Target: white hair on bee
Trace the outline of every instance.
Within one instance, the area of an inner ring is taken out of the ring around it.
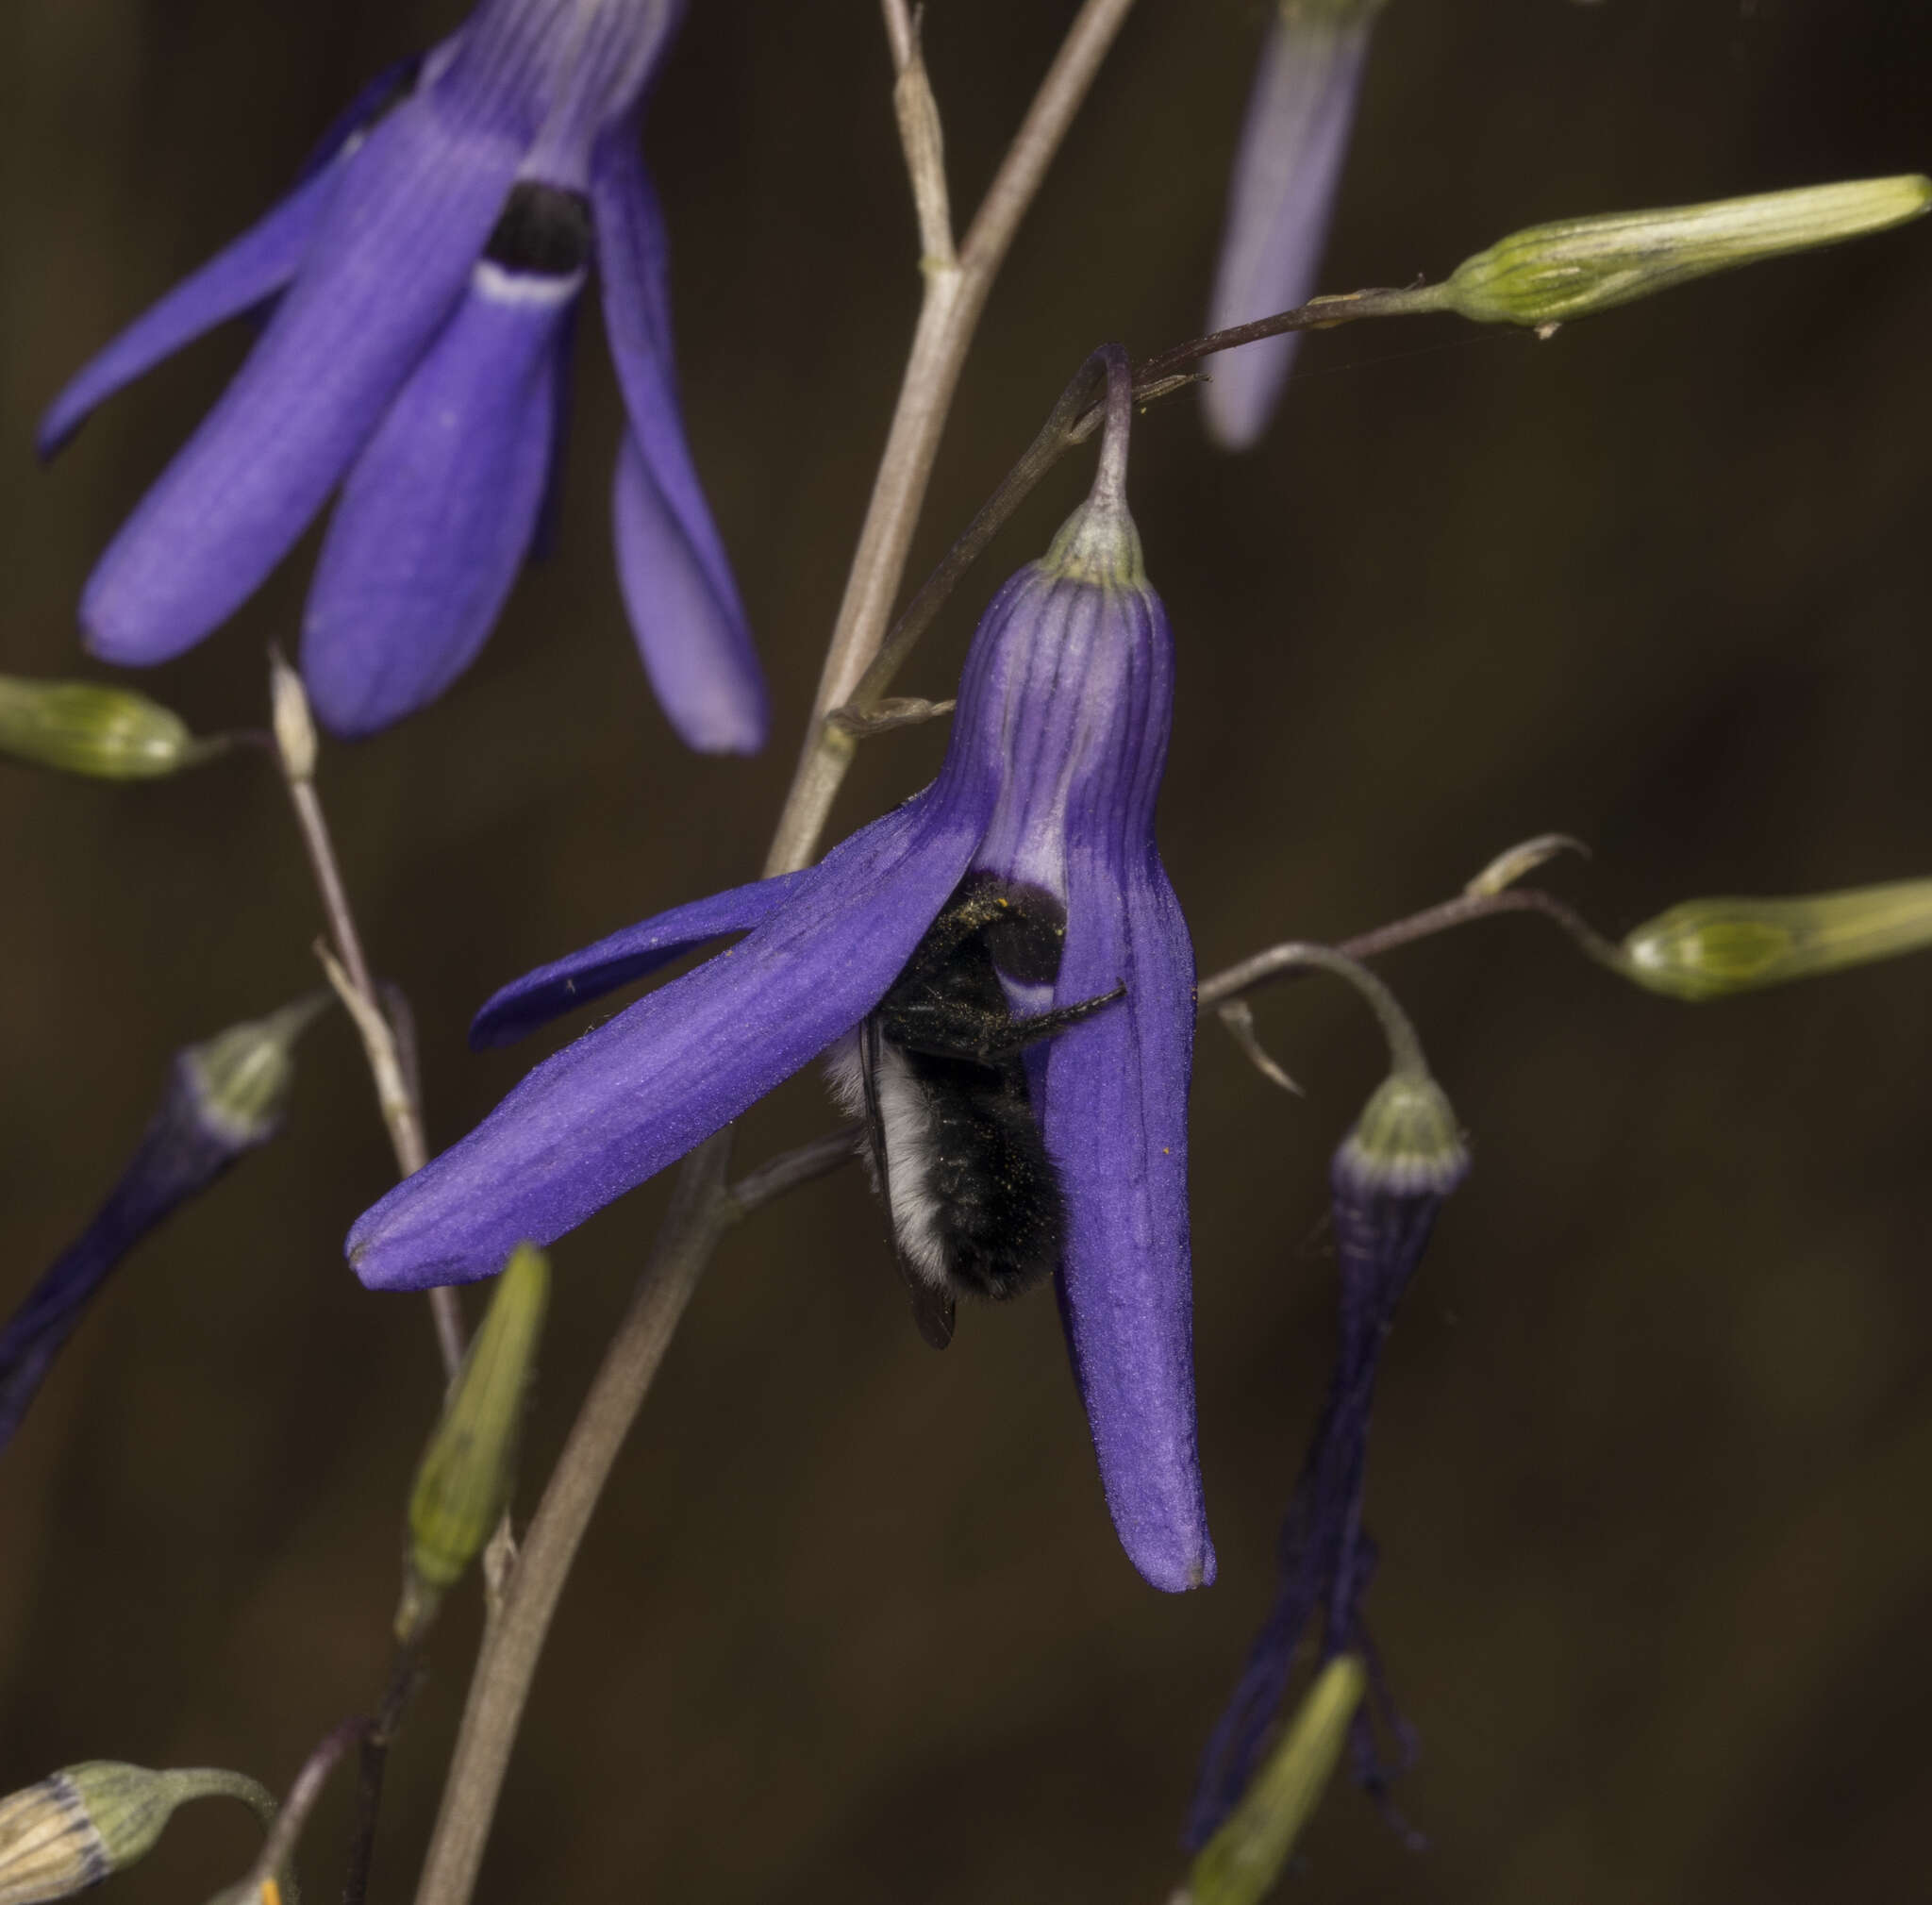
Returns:
[[[940,1199],[933,1183],[938,1147],[933,1109],[905,1055],[888,1041],[880,1040],[873,1077],[886,1183],[897,1243],[904,1262],[937,1291],[949,1292],[953,1286],[946,1251],[939,1233]],[[868,1119],[864,1027],[860,1027],[838,1041],[824,1054],[828,1081],[835,1101],[850,1117]],[[869,1145],[864,1155],[876,1190],[880,1163]]]

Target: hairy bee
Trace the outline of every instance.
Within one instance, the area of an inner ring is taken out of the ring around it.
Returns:
[[[1046,891],[975,874],[961,882],[876,1009],[828,1055],[833,1090],[846,1111],[864,1119],[871,1174],[891,1212],[898,1258],[921,1335],[936,1348],[950,1343],[958,1294],[1008,1300],[1049,1277],[1059,1261],[1064,1223],[1061,1191],[1031,1105],[1023,1054],[1124,994],[1122,984],[1105,994],[1035,1014],[1014,1015],[1001,979],[1048,986],[1058,978],[1065,931],[1063,906]]]

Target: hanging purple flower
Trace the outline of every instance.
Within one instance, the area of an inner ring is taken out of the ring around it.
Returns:
[[[1129,408],[1124,354],[1110,352],[1108,431],[1094,489],[1041,560],[1010,578],[984,615],[966,663],[945,762],[934,784],[836,847],[818,866],[675,909],[513,983],[483,1008],[472,1041],[493,1045],[717,936],[748,931],[744,942],[655,993],[536,1068],[475,1130],[367,1212],[348,1239],[355,1269],[374,1288],[413,1288],[492,1276],[522,1239],[546,1244],[674,1161],[869,1019],[958,895],[983,883],[1031,895],[1052,914],[1057,972],[1006,987],[1019,1012],[1080,1005],[1124,992],[1026,1052],[1031,1101],[1063,1202],[1057,1277],[1074,1369],[1090,1417],[1108,1500],[1128,1556],[1156,1587],[1178,1591],[1213,1579],[1196,1453],[1191,1363],[1186,1115],[1193,1027],[1191,944],[1155,844],[1154,812],[1172,716],[1172,641],[1163,609],[1148,583],[1124,490]]]
[[[1373,21],[1383,0],[1279,0],[1259,59],[1230,185],[1228,209],[1209,317],[1209,330],[1231,327],[1302,305],[1312,295],[1352,125]],[[1289,375],[1299,338],[1287,333],[1224,355],[1203,390],[1206,418],[1212,440],[1229,451],[1250,448],[1264,432]]]
[[[713,751],[754,751],[766,732],[765,693],[735,584],[687,450],[675,393],[662,218],[638,147],[644,93],[682,13],[682,0],[484,0],[464,26],[424,59],[378,80],[328,137],[291,192],[266,218],[164,297],[77,376],[42,420],[40,450],[50,457],[100,401],[220,321],[267,309],[264,332],[221,400],[122,528],[88,582],[80,615],[91,651],[127,666],[163,661],[204,639],[258,588],[341,485],[304,618],[301,665],[319,715],[337,733],[364,735],[428,704],[475,658],[529,550],[559,463],[574,317],[594,267],[627,415],[613,496],[620,579],[647,672],[671,722],[692,746]]]
[[[163,1098],[125,1172],[87,1228],[45,1274],[0,1329],[0,1448],[10,1440],[55,1359],[96,1294],[128,1250],[175,1209],[210,1185],[233,1161],[275,1135],[292,1078],[291,1046],[319,1006],[303,1002],[257,1022],[245,1022],[175,1055]]]
[[[1206,1749],[1185,1836],[1191,1848],[1204,1846],[1240,1800],[1269,1743],[1304,1633],[1320,1613],[1320,1662],[1352,1651],[1368,1659],[1373,1699],[1358,1711],[1351,1731],[1357,1775],[1372,1795],[1383,1796],[1391,1771],[1378,1753],[1370,1704],[1378,1707],[1399,1743],[1398,1766],[1412,1750],[1410,1736],[1388,1698],[1360,1610],[1377,1560],[1374,1544],[1361,1526],[1367,1438],[1380,1351],[1443,1201],[1467,1174],[1469,1161],[1449,1101],[1427,1074],[1409,1033],[1413,1064],[1401,1062],[1370,1101],[1331,1163],[1332,1219],[1341,1286],[1339,1349],[1331,1385],[1280,1533],[1276,1599],[1253,1645],[1237,1688]]]

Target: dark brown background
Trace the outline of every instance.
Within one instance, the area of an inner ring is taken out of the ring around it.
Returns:
[[[1922,1880],[1932,1446],[1924,1234],[1932,1037],[1922,962],[1693,1011],[1624,991],[1532,922],[1501,922],[1390,961],[1478,1148],[1388,1353],[1369,1507],[1387,1557],[1371,1613],[1425,1753],[1404,1795],[1434,1849],[1411,1855],[1341,1786],[1310,1834],[1299,1896],[1326,1900],[1757,1901],[1915,1896]],[[1207,968],[1287,934],[1338,936],[1445,895],[1506,843],[1560,827],[1597,849],[1557,881],[1611,928],[1699,891],[1803,891],[1926,872],[1924,547],[1932,231],[1706,284],[1536,343],[1432,321],[1318,339],[1268,446],[1242,461],[1210,455],[1186,399],[1141,425],[1132,489],[1183,671],[1162,837]],[[1324,1381],[1333,1299],[1319,1239],[1324,1159],[1377,1073],[1373,1032],[1345,995],[1309,986],[1261,1010],[1307,1101],[1276,1095],[1211,1035],[1197,1066],[1194,1171],[1202,1439],[1222,1581],[1182,1600],[1146,1590],[1113,1544],[1049,1302],[971,1316],[944,1360],[913,1339],[874,1210],[856,1177],[815,1188],[735,1236],[701,1293],[589,1541],[536,1694],[480,1895],[485,1899],[1151,1900],[1165,1894],[1192,1762],[1269,1592],[1270,1545]],[[561,556],[525,581],[482,663],[430,714],[325,762],[325,784],[375,960],[417,1002],[436,1141],[465,1130],[528,1060],[462,1051],[466,1016],[501,979],[640,914],[753,873],[791,760],[916,306],[912,235],[871,0],[702,0],[666,76],[649,142],[672,219],[691,430],[773,675],[779,737],[757,763],[693,761],[670,740],[629,652],[604,526],[615,398],[591,326]],[[358,1291],[338,1240],[390,1171],[355,1047],[337,1022],[312,1037],[287,1135],[143,1248],[77,1338],[0,1470],[0,1791],[84,1756],[239,1764],[275,1783],[380,1678],[405,1487],[437,1389],[422,1306]],[[51,476],[31,467],[31,419],[83,357],[269,200],[361,76],[455,21],[456,4],[267,6],[238,0],[10,0],[0,21],[0,668],[80,673],[72,610],[91,560],[239,359],[239,334],[200,346],[106,410]],[[1380,30],[1325,288],[1435,274],[1517,224],[1924,164],[1932,25],[1917,0],[1494,0],[1451,8],[1395,0]],[[0,1302],[11,1302],[84,1219],[136,1138],[172,1048],[309,986],[315,911],[278,791],[241,760],[171,785],[114,792],[0,768]],[[930,560],[1022,444],[1082,353],[1108,335],[1148,351],[1196,327],[1261,7],[1144,0],[1017,246],[964,385],[915,560]],[[1065,23],[1072,0],[936,0],[928,38],[960,202],[971,204]],[[547,1466],[661,1208],[653,1185],[564,1243],[523,1499]],[[379,1890],[407,1897],[464,1683],[476,1611],[463,1593],[396,1767]],[[258,720],[262,644],[294,626],[307,550],[227,629],[148,684],[207,728]],[[242,1866],[250,1829],[218,1810],[188,1816],[117,1897],[199,1900]],[[1085,477],[1069,468],[1004,539],[903,685],[946,693],[979,602],[1047,537]],[[856,826],[931,772],[931,730],[870,746],[836,823]],[[744,1161],[824,1128],[823,1095],[801,1080],[744,1122]],[[312,1838],[317,1896],[333,1888],[340,1811]]]

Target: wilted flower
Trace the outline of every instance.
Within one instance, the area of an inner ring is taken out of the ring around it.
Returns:
[[[1361,1608],[1377,1557],[1361,1522],[1367,1437],[1379,1357],[1396,1308],[1425,1247],[1441,1205],[1467,1173],[1468,1161],[1449,1101],[1418,1062],[1399,1065],[1374,1095],[1331,1163],[1332,1218],[1341,1281],[1340,1339],[1334,1377],[1280,1534],[1277,1594],[1230,1702],[1207,1747],[1189,1821],[1189,1844],[1203,1847],[1238,1803],[1266,1748],[1305,1630],[1319,1610],[1322,1620],[1321,1659],[1355,1652],[1366,1656],[1374,1681],[1374,1655],[1362,1624]],[[1357,1771],[1373,1791],[1384,1782],[1367,1708],[1354,1721]]]
[[[1229,190],[1229,203],[1209,317],[1210,331],[1232,327],[1302,305],[1312,295],[1352,125],[1374,19],[1383,0],[1277,0],[1256,75]],[[1207,422],[1213,440],[1231,451],[1250,447],[1265,430],[1291,369],[1299,338],[1287,334],[1255,343],[1222,358],[1202,391]]]
[[[322,1001],[293,1005],[259,1021],[245,1022],[175,1055],[163,1098],[127,1167],[85,1231],[43,1276],[0,1331],[0,1448],[10,1439],[56,1357],[101,1286],[129,1249],[175,1208],[211,1184],[231,1163],[275,1133],[292,1078],[291,1046]]]
[[[374,1287],[412,1288],[492,1275],[521,1239],[547,1243],[688,1151],[871,1014],[969,875],[1048,894],[1065,921],[1052,1005],[1091,1000],[1124,986],[1125,995],[1030,1053],[1031,1099],[1065,1198],[1059,1287],[1076,1376],[1088,1409],[1109,1505],[1128,1555],[1156,1586],[1176,1591],[1212,1579],[1195,1446],[1186,1181],[1186,1112],[1193,1028],[1192,948],[1154,842],[1154,812],[1172,716],[1172,643],[1163,609],[1148,583],[1124,491],[1129,394],[1124,354],[1111,352],[1108,438],[1094,489],[1041,560],[1010,578],[984,615],[967,660],[944,765],[933,785],[839,845],[818,867],[726,893],[659,916],[516,982],[485,1007],[472,1037],[492,1044],[721,934],[749,931],[744,942],[641,1001],[538,1067],[474,1132],[365,1213],[348,1241],[358,1274]]]
[[[471,662],[491,629],[531,543],[559,464],[573,317],[593,264],[627,414],[613,498],[620,577],[648,673],[672,723],[694,747],[754,750],[765,734],[764,692],[734,582],[687,450],[675,390],[663,222],[638,147],[644,92],[682,12],[682,0],[485,0],[455,37],[371,89],[330,135],[289,196],[242,238],[169,293],[78,375],[42,421],[41,450],[51,455],[98,402],[221,320],[271,308],[265,331],[221,400],[124,526],[89,580],[80,614],[92,651],[125,665],[160,662],[200,641],[253,593],[341,483],[305,614],[301,663],[324,723],[341,734],[365,734],[427,704]]]

